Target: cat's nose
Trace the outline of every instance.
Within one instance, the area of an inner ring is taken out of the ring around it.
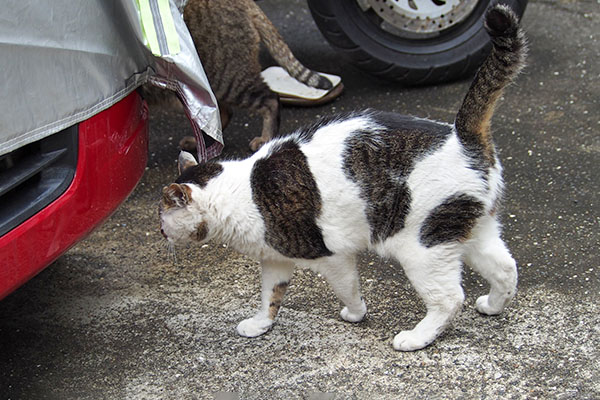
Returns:
[[[168,238],[166,234],[162,228],[160,229],[160,233],[161,233],[163,237]]]

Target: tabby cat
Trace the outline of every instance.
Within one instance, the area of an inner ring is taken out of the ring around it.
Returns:
[[[253,0],[189,0],[184,9],[184,18],[212,89],[218,101],[223,129],[227,126],[231,116],[231,107],[241,107],[260,114],[263,119],[262,134],[250,141],[250,148],[254,151],[278,133],[280,120],[279,99],[277,94],[271,91],[260,75],[262,68],[259,61],[260,44],[263,43],[275,61],[281,66],[294,78],[307,85],[322,89],[330,89],[333,85],[328,79],[305,67],[297,60],[272,23]],[[152,102],[165,97],[156,90],[146,87],[145,92]],[[188,137],[180,142],[181,147],[190,151],[195,148],[195,138]]]
[[[421,349],[434,341],[461,308],[464,298],[461,282],[461,271],[463,262],[480,273],[491,285],[489,293],[477,299],[476,308],[481,314],[499,314],[516,294],[517,278],[516,264],[500,236],[501,228],[498,218],[499,204],[503,189],[502,170],[490,133],[490,122],[497,99],[525,64],[526,42],[516,17],[508,7],[497,5],[486,14],[485,26],[493,41],[493,50],[476,75],[452,125],[419,118],[377,111],[363,111],[322,120],[309,127],[270,141],[251,157],[243,160],[214,162],[198,165],[189,153],[181,152],[179,161],[181,173],[176,182],[164,188],[160,209],[161,231],[170,243],[213,240],[229,244],[241,252],[260,260],[262,267],[262,300],[260,309],[254,316],[239,323],[236,331],[247,338],[264,334],[273,325],[295,265],[312,268],[325,276],[342,303],[341,318],[351,322],[362,321],[367,309],[360,291],[356,262],[356,253],[366,248],[398,261],[426,305],[427,314],[413,329],[399,332],[392,341],[394,349],[405,351]]]

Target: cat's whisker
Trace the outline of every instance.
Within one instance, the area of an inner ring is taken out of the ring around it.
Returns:
[[[153,243],[153,244],[155,247],[159,247],[164,248],[166,245],[166,241],[165,239],[161,237],[162,238],[157,238]]]
[[[173,264],[177,264],[176,245],[168,240],[161,238],[156,243],[157,246],[159,246],[166,251],[167,255],[167,257],[171,260]]]
[[[175,244],[171,242],[167,241],[167,246],[168,252],[173,264],[177,264],[177,258]]]
[[[163,239],[161,239],[160,242],[161,247],[166,250],[168,250],[169,244],[169,242],[167,240]]]

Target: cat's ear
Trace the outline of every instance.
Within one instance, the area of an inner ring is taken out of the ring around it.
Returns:
[[[163,188],[163,201],[168,205],[174,207],[183,207],[192,202],[191,189],[188,185],[182,184],[173,183]]]
[[[191,153],[183,151],[182,150],[179,154],[178,159],[178,168],[180,176],[186,169],[187,169],[193,166],[197,165],[197,163],[194,157]]]

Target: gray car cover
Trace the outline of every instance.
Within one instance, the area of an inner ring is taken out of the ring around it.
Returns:
[[[141,85],[147,82],[175,91],[182,102],[198,140],[198,156],[201,162],[219,155],[223,146],[223,141],[217,104],[182,16],[184,0],[5,0],[0,15],[0,156],[84,120],[116,103]]]

